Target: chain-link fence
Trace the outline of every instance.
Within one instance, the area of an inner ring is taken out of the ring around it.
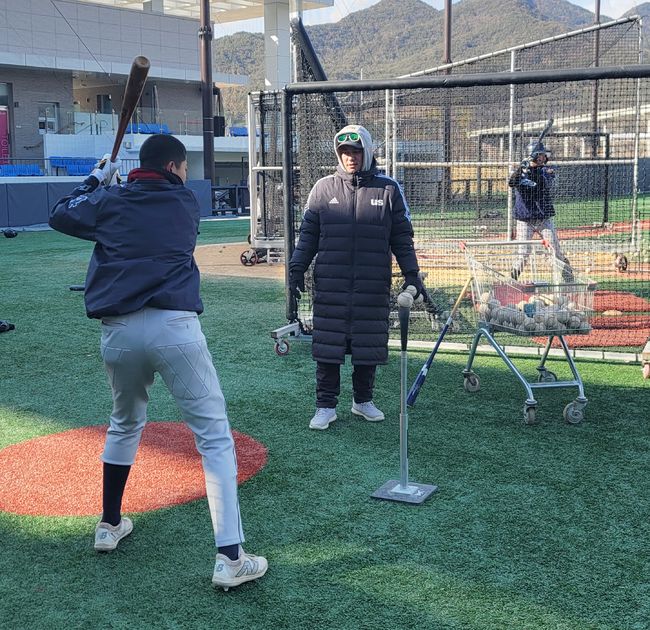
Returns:
[[[281,201],[281,186],[274,186],[273,211],[284,201],[291,227],[297,236],[307,195],[318,179],[333,172],[337,164],[333,141],[336,131],[348,122],[364,125],[374,138],[378,168],[400,182],[410,206],[419,260],[432,298],[431,308],[413,311],[412,337],[431,341],[469,273],[459,247],[459,240],[516,239],[515,190],[508,185],[511,173],[528,157],[529,146],[552,121],[543,143],[551,158],[545,168],[555,171],[552,194],[557,232],[563,252],[577,272],[593,277],[600,285],[595,301],[594,333],[576,342],[581,346],[638,349],[650,335],[650,216],[644,192],[650,188],[650,142],[647,74],[638,75],[640,54],[640,21],[631,17],[419,73],[400,80],[289,85],[286,118],[282,120],[279,94],[262,94],[255,116],[266,125],[256,163],[274,164],[281,184],[281,143],[268,121],[285,128],[291,148],[285,168],[290,180],[290,198]],[[295,315],[304,331],[311,326],[311,305],[308,297],[295,308],[288,303],[289,320]],[[468,299],[453,330],[463,338],[474,329]],[[267,202],[259,205],[264,216],[272,210]],[[395,292],[402,281],[395,267]],[[277,237],[284,223],[277,219]]]

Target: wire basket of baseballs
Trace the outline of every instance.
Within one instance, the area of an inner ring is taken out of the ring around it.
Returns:
[[[504,303],[496,297],[500,292],[496,286],[494,291],[483,291],[476,302],[476,309],[480,324],[496,331],[501,331],[522,336],[534,336],[588,334],[592,328],[590,323],[593,310],[593,291],[588,288],[592,285],[585,285],[585,291],[579,291],[573,285],[571,291],[565,291],[560,287],[521,286],[521,290],[509,283],[507,294],[508,302]]]

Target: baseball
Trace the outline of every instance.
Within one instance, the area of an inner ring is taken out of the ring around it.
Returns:
[[[414,302],[413,294],[407,290],[412,287],[407,287],[406,291],[399,293],[397,300],[398,306],[402,307],[411,308]]]

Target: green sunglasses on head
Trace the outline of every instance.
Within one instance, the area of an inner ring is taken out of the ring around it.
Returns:
[[[362,142],[359,134],[355,132],[347,132],[349,133],[344,133],[337,136],[337,142],[341,143],[347,141],[358,142]]]

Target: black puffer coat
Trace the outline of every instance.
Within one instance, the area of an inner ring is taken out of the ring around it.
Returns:
[[[300,231],[299,241],[290,262],[290,272],[305,273],[315,255],[313,310],[314,321],[312,350],[314,361],[343,364],[348,340],[351,346],[352,364],[373,365],[386,363],[388,357],[389,303],[392,272],[392,254],[394,254],[403,274],[417,274],[418,270],[409,211],[399,185],[392,179],[379,173],[373,160],[370,170],[349,175],[339,164],[335,174],[319,180],[310,193]]]

